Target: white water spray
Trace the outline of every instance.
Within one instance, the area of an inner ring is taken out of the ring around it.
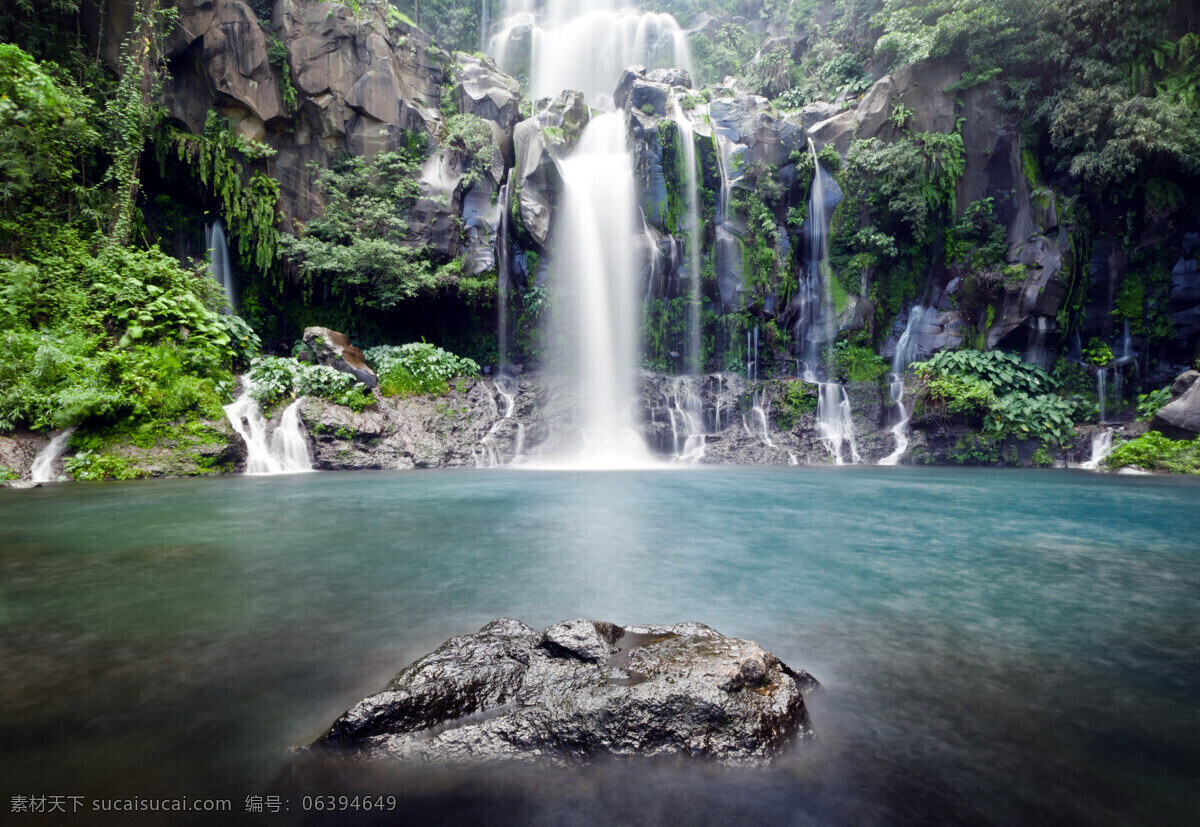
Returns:
[[[898,420],[890,429],[895,439],[895,448],[892,453],[880,460],[878,464],[888,466],[897,465],[909,446],[908,425],[911,417],[904,405],[904,375],[909,364],[914,360],[916,353],[916,341],[915,334],[925,318],[926,309],[917,304],[910,309],[908,322],[904,331],[897,343],[890,376],[890,397],[897,412]]]
[[[299,400],[293,403],[285,412],[274,434],[268,440],[267,425],[256,400],[251,396],[251,384],[243,377],[243,394],[228,405],[224,406],[224,410],[235,432],[241,437],[247,448],[246,475],[265,475],[311,471],[311,460],[303,434],[297,408]]]
[[[649,464],[649,456],[636,425],[634,382],[638,341],[635,240],[638,224],[633,168],[622,115],[604,114],[593,118],[584,131],[574,154],[558,163],[564,184],[562,222],[557,230],[555,276],[571,295],[559,327],[574,337],[570,362],[562,379],[576,388],[581,406],[580,424],[584,443],[581,464],[596,467],[625,467]]]
[[[505,4],[505,15],[491,41],[491,52],[501,69],[511,74],[518,74],[523,61],[529,61],[529,97],[534,100],[555,95],[563,89],[579,90],[592,105],[600,105],[610,97],[621,72],[631,65],[643,65],[649,68],[676,67],[693,73],[685,34],[671,14],[643,12],[629,6],[626,0],[508,0]]]
[[[37,483],[53,482],[56,478],[53,471],[54,465],[65,450],[69,439],[74,430],[73,426],[63,431],[51,439],[49,443],[38,453],[33,462],[30,470],[32,482]]]
[[[836,334],[827,239],[828,233],[828,215],[825,180],[814,145],[809,138],[808,145],[814,168],[806,230],[808,251],[807,276],[799,282],[800,317],[797,327],[797,335],[804,364],[802,379],[818,385],[818,434],[836,465],[845,464],[848,445],[850,461],[855,464],[861,461],[855,438],[852,411],[848,395],[841,385],[827,380],[834,374],[832,347]],[[823,368],[826,379],[823,383],[817,374],[818,367]]]
[[[206,226],[206,237],[209,259],[209,274],[223,289],[231,308],[235,306],[235,293],[233,281],[234,277],[230,254],[225,234],[221,220],[217,218],[211,225]]]
[[[683,150],[686,184],[688,196],[686,239],[688,274],[690,284],[687,351],[686,367],[687,372],[699,375],[704,370],[701,339],[701,225],[699,215],[697,170],[694,132],[691,123],[682,110],[677,100],[673,100],[673,118],[677,126],[679,142]]]
[[[1105,458],[1112,452],[1114,430],[1109,428],[1093,433],[1091,445],[1091,458],[1083,463],[1078,467],[1088,470],[1097,470]]]

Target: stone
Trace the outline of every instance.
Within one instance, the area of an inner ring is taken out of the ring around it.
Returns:
[[[454,86],[452,96],[459,113],[474,115],[492,123],[496,128],[497,144],[506,164],[511,165],[513,161],[513,129],[521,119],[521,107],[524,100],[517,81],[501,72],[490,57],[479,57],[459,52],[455,54]]]
[[[330,367],[353,376],[369,388],[378,387],[378,378],[374,372],[367,364],[362,351],[352,345],[345,335],[327,328],[314,326],[305,329],[302,338],[313,354],[318,364]]]
[[[1200,432],[1200,380],[1200,371],[1190,370],[1178,376],[1171,388],[1172,400],[1156,412],[1150,423],[1150,428],[1160,432],[1173,439],[1194,439]]]
[[[364,699],[340,717],[309,749],[355,759],[387,758],[423,762],[536,761],[564,765],[590,762],[605,757],[686,757],[736,765],[765,764],[795,741],[813,737],[803,696],[820,686],[809,674],[791,669],[752,641],[726,637],[699,623],[623,627],[587,619],[558,623],[539,633],[520,621],[499,618],[473,634],[456,637],[401,671],[381,692]]]

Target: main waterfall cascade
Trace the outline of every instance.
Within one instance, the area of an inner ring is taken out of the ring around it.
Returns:
[[[619,0],[508,0],[503,17],[486,38],[497,64],[512,75],[526,75],[528,95],[537,101],[568,89],[582,91],[594,113],[570,153],[550,153],[563,185],[546,255],[556,297],[549,319],[557,390],[577,406],[578,441],[559,450],[571,467],[628,467],[649,464],[651,459],[640,429],[635,383],[639,345],[640,279],[646,265],[659,266],[661,253],[646,218],[639,210],[633,153],[623,112],[614,111],[613,91],[627,66],[692,70],[685,34],[671,15],[639,12]],[[687,212],[678,223],[680,292],[688,299],[687,327],[679,363],[686,375],[664,392],[673,459],[686,462],[701,460],[710,424],[730,426],[733,411],[705,413],[699,390],[704,369],[701,329],[701,230],[696,130],[707,125],[717,150],[720,181],[716,207],[714,255],[736,273],[742,257],[737,228],[730,226],[731,194],[745,166],[735,155],[745,148],[707,117],[708,105],[691,101],[685,111],[680,89],[669,92],[665,114],[676,126]],[[796,329],[801,379],[819,386],[818,431],[833,463],[860,463],[849,396],[833,379],[832,349],[837,329],[831,294],[828,255],[829,198],[841,198],[817,162],[807,225],[808,268],[800,283],[801,307]],[[512,249],[503,217],[496,244],[500,276],[500,376],[506,377],[509,332],[507,258]],[[769,394],[753,390],[742,408],[745,428],[770,448]],[[747,335],[747,379],[758,382],[757,331]],[[479,465],[498,463],[490,431],[476,458]],[[508,203],[513,181],[504,181],[500,196]]]
[[[555,276],[570,292],[553,323],[570,334],[560,377],[579,394],[582,445],[579,457],[584,465],[621,467],[649,463],[649,455],[638,431],[634,385],[638,339],[635,235],[639,232],[632,158],[628,149],[624,118],[615,112],[592,117],[572,155],[557,162],[564,186],[564,206],[556,244]]]

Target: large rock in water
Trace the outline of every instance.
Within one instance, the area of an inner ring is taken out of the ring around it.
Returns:
[[[793,671],[753,642],[725,637],[703,624],[619,627],[605,622],[574,620],[558,623],[541,633],[514,619],[499,619],[474,634],[455,637],[400,672],[382,692],[364,699],[338,719],[313,746],[359,756],[442,762],[521,759],[573,764],[604,756],[684,756],[715,759],[732,765],[766,762],[794,739],[812,736],[802,693],[819,685],[808,673]]]

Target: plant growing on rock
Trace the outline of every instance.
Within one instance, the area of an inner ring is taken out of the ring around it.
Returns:
[[[366,391],[366,386],[359,382],[351,375],[323,365],[310,365],[291,358],[268,357],[256,360],[246,377],[251,384],[251,396],[266,409],[272,408],[293,397],[310,396],[326,399],[336,404],[347,406],[356,411],[361,411],[373,403],[374,399]]]
[[[367,362],[380,378],[380,390],[387,396],[406,396],[418,394],[446,394],[449,390],[449,381],[457,376],[464,375],[473,376],[479,373],[480,367],[471,359],[459,357],[430,343],[422,342],[395,346],[378,346],[364,351]]]

